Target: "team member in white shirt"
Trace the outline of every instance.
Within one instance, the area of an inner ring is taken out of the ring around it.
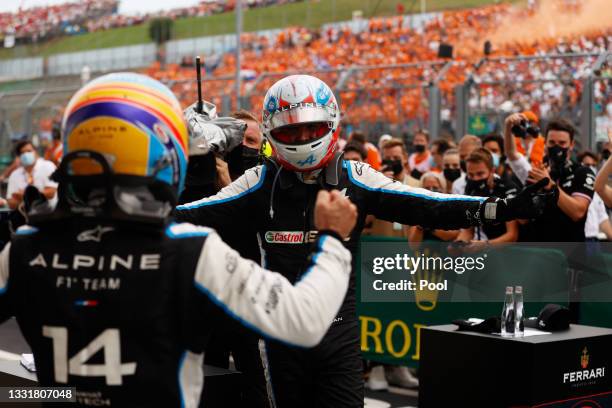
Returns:
[[[33,185],[49,200],[52,205],[55,204],[56,199],[57,183],[51,180],[50,177],[57,167],[51,162],[39,157],[30,141],[21,141],[16,145],[15,150],[16,154],[20,159],[20,166],[12,172],[8,179],[7,194],[8,206],[12,209],[16,209],[23,200],[24,192],[28,185]]]

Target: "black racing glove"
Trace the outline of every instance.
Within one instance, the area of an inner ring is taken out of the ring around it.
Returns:
[[[526,187],[518,194],[515,197],[502,199],[493,197],[489,197],[481,206],[479,210],[480,219],[485,223],[497,223],[509,221],[516,219],[532,219],[541,216],[547,208],[557,202],[559,192],[556,186],[549,191],[542,189],[549,184],[550,179],[546,178],[536,183]]]

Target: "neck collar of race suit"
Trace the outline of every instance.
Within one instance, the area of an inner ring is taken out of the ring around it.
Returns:
[[[285,168],[280,169],[278,180],[280,188],[284,190],[292,187],[297,181],[307,184],[322,184],[324,187],[333,188],[338,186],[342,169],[343,152],[336,152],[330,161],[326,165],[324,168],[310,172],[310,175],[314,173],[313,182],[304,181],[300,173],[283,169]],[[270,160],[278,170],[280,165],[270,158]]]

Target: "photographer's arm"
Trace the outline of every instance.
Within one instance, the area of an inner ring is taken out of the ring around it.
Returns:
[[[586,216],[590,202],[588,199],[582,196],[571,196],[566,193],[561,189],[559,189],[559,199],[557,203],[562,212],[564,213],[574,221],[578,221]]]
[[[516,161],[521,156],[516,150],[516,144],[515,137],[511,130],[513,126],[520,124],[520,122],[526,120],[526,119],[522,114],[516,113],[507,117],[504,124],[504,143],[505,151],[506,155],[510,161]]]

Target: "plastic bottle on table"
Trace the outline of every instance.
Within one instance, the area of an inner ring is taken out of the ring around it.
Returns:
[[[506,287],[504,305],[501,317],[501,333],[502,337],[513,337],[515,329],[515,323],[514,302],[513,287],[511,286]]]
[[[515,320],[515,324],[514,337],[524,337],[524,309],[523,294],[523,290],[522,286],[516,286],[514,293],[514,306]]]

